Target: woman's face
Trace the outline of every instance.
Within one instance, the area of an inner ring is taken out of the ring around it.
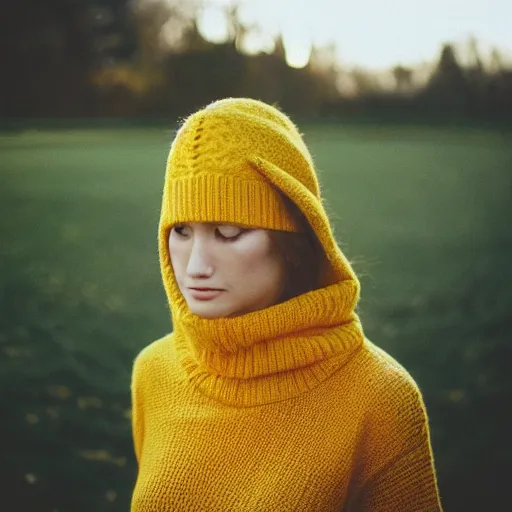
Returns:
[[[188,223],[173,226],[169,236],[169,246],[171,262],[178,286],[191,312],[203,318],[215,318],[236,316],[268,307],[277,303],[283,291],[285,280],[285,265],[283,259],[274,249],[267,231],[263,229],[247,229],[233,225],[206,223]]]

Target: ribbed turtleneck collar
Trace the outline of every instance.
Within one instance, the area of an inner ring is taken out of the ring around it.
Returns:
[[[233,318],[203,319],[189,311],[182,297],[173,306],[175,340],[182,364],[192,384],[205,394],[224,403],[240,406],[251,406],[287,399],[314,388],[347,362],[361,345],[364,337],[359,319],[354,310],[357,299],[357,283],[351,280],[344,280],[326,287],[311,291],[274,306]]]

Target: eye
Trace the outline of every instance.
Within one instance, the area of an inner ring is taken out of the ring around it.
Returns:
[[[239,236],[243,234],[246,230],[236,226],[230,225],[218,225],[217,230],[218,234],[224,239],[232,241],[236,240]]]
[[[190,230],[189,226],[185,225],[174,225],[172,229],[177,235],[181,237],[185,237],[189,235],[190,234]]]

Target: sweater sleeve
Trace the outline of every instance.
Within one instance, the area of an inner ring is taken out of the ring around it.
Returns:
[[[360,495],[360,503],[356,510],[378,512],[396,512],[400,511],[415,512],[441,512],[442,510],[439,498],[434,466],[429,446],[424,442],[415,449],[401,455],[392,461],[365,484]]]
[[[139,358],[137,358],[134,363],[132,372],[131,383],[131,411],[132,433],[133,442],[135,455],[138,463],[140,463],[141,452],[144,432],[143,423],[141,379],[141,367]]]
[[[371,415],[364,433],[365,445],[361,462],[364,476],[358,491],[353,510],[368,512],[442,512],[438,489],[426,410],[420,390],[410,375],[404,373],[390,383],[382,391],[378,399],[373,405]]]

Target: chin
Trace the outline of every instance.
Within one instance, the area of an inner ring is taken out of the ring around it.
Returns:
[[[231,311],[226,311],[226,309],[213,306],[214,305],[199,305],[195,304],[188,304],[190,311],[201,318],[208,319],[213,319],[227,317],[232,315]]]

